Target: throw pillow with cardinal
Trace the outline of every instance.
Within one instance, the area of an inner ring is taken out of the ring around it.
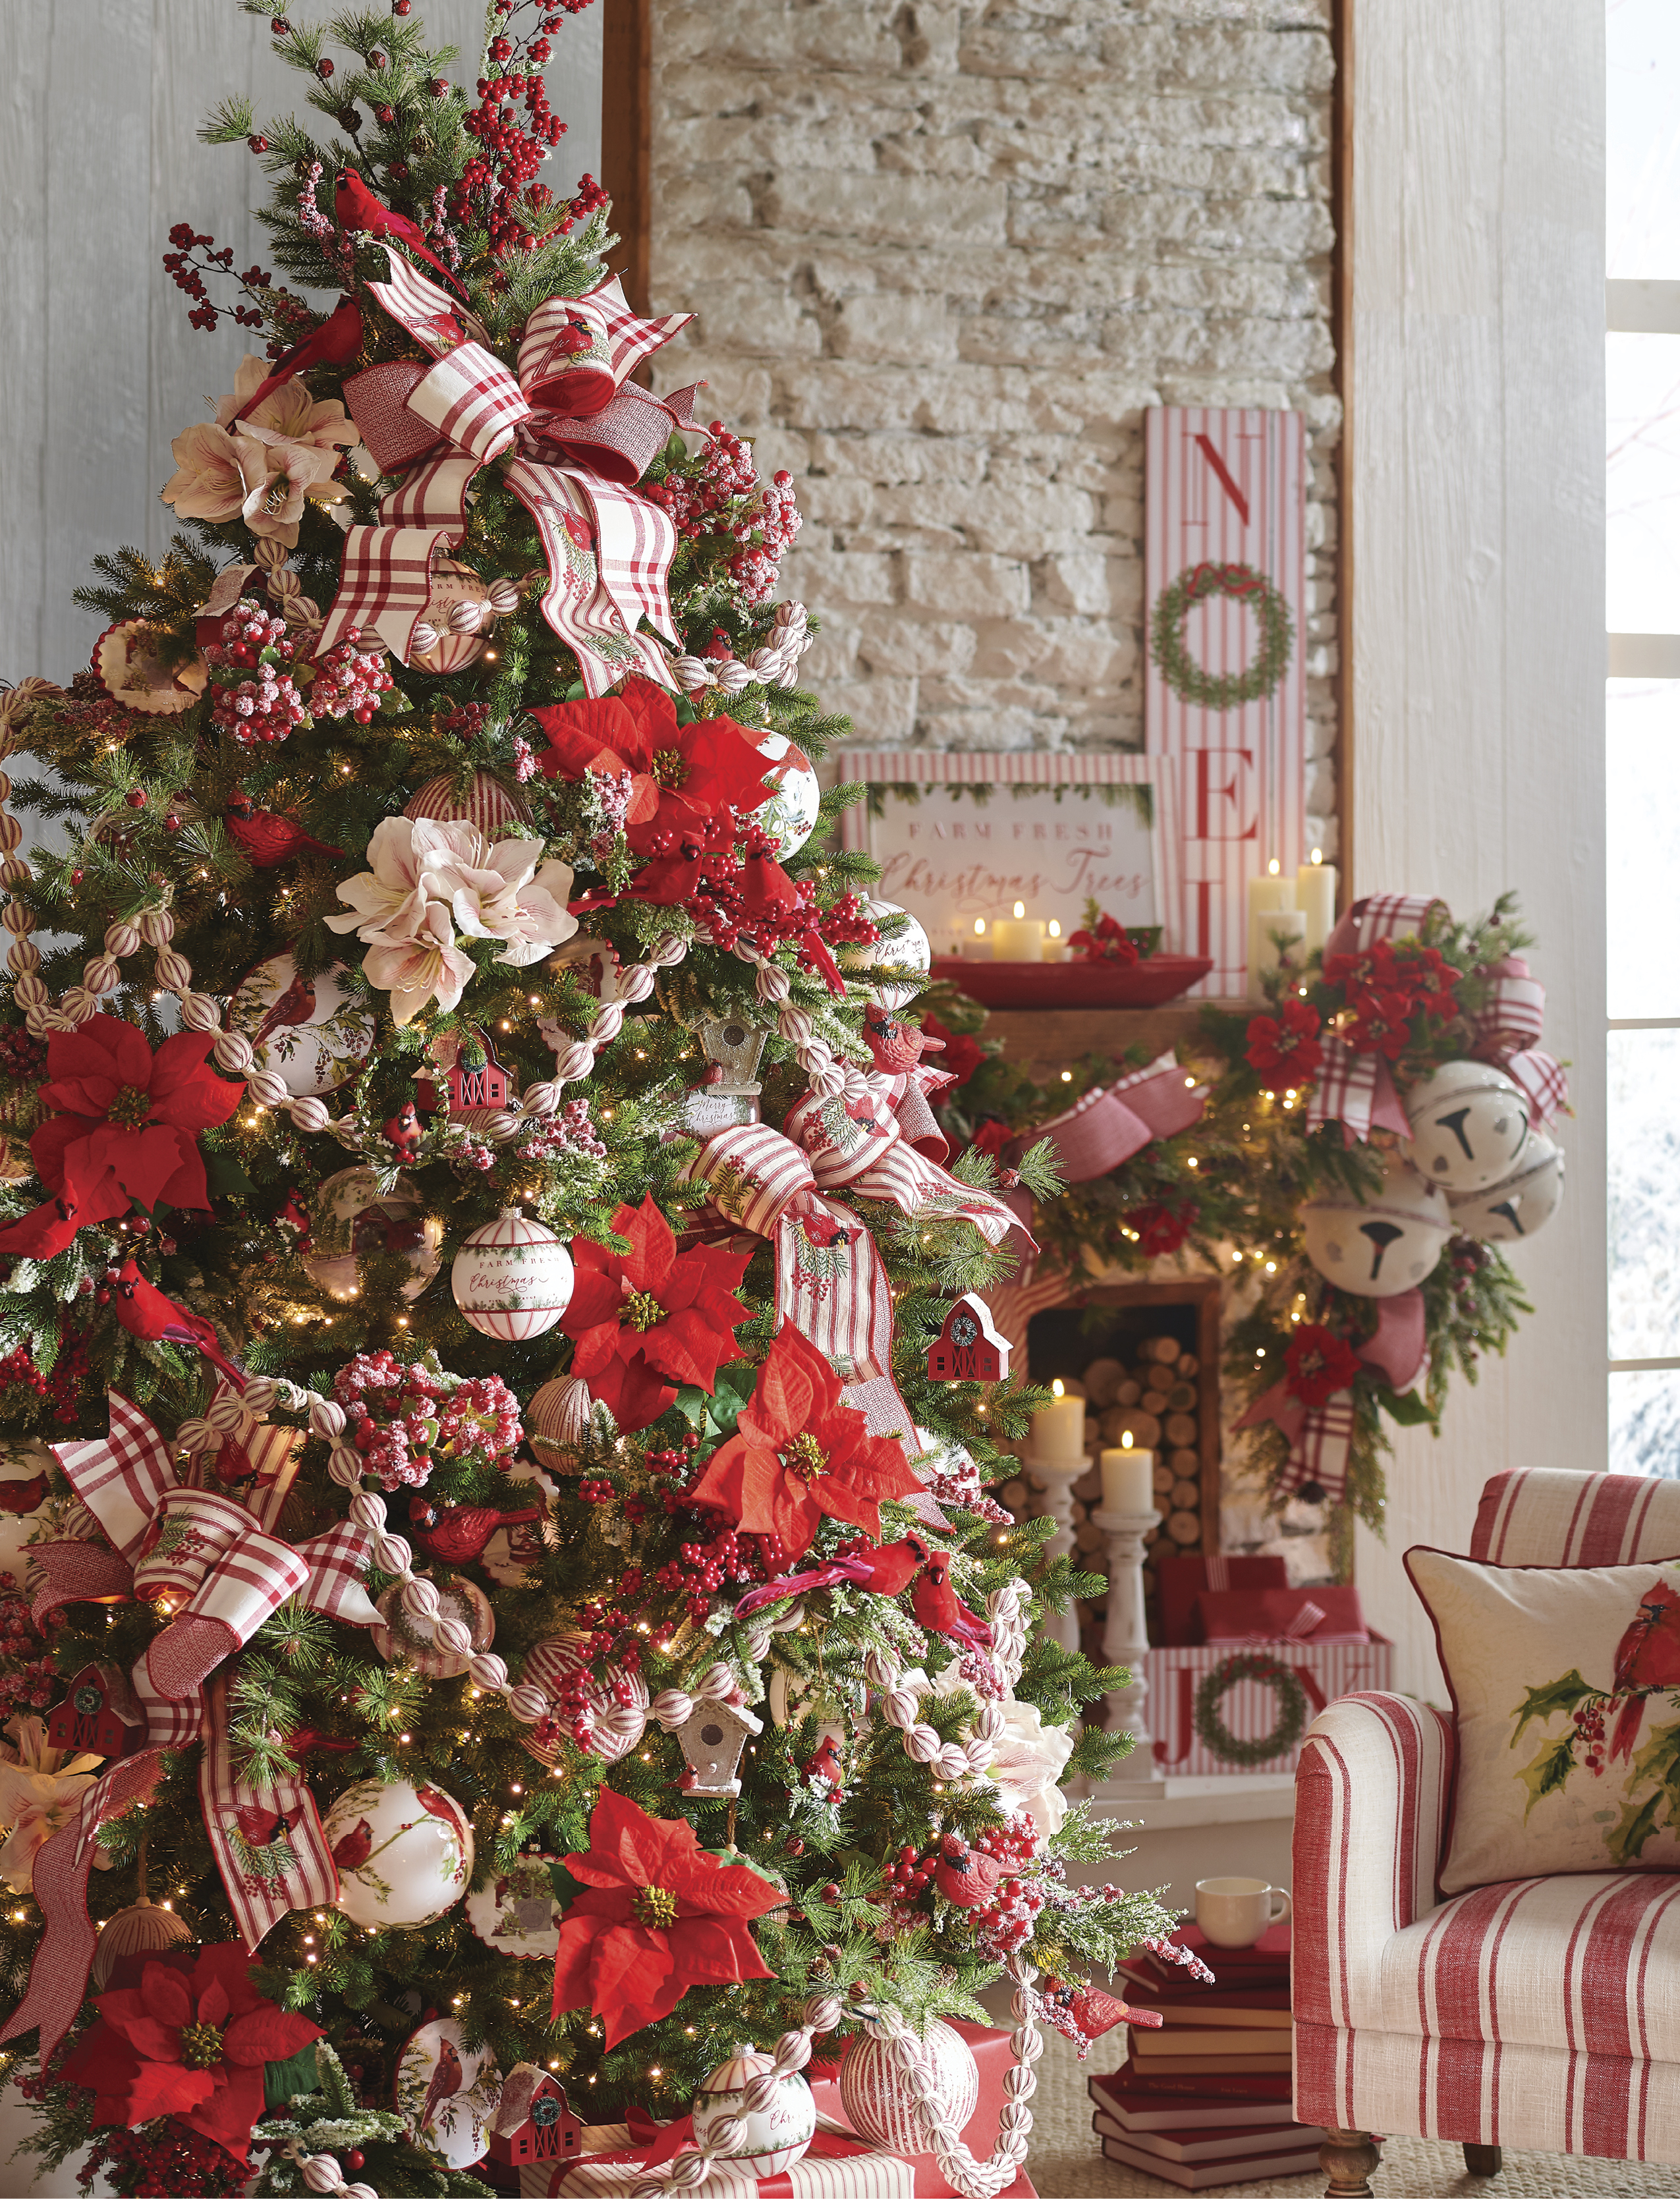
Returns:
[[[1621,1869],[1680,1869],[1680,1563],[1598,1568],[1496,1567],[1423,1549],[1407,1553],[1407,1568],[1432,1617],[1458,1716],[1458,1764],[1450,1850],[1440,1882],[1445,1893],[1518,1877]]]

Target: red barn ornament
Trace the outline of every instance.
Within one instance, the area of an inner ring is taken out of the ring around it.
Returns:
[[[928,1350],[926,1369],[930,1380],[996,1382],[1007,1377],[1012,1348],[1009,1340],[998,1330],[986,1302],[971,1294],[964,1294],[951,1307],[940,1333]]]
[[[47,1713],[46,1731],[49,1746],[67,1753],[92,1754],[115,1760],[130,1754],[144,1741],[146,1718],[124,1675],[116,1666],[90,1663],[72,1677],[66,1697]]]
[[[527,2062],[516,2065],[505,2080],[490,2127],[487,2149],[489,2161],[505,2168],[516,2168],[534,2161],[576,2159],[581,2151],[581,2123],[569,2109],[564,2088],[552,2074]]]
[[[508,1073],[499,1062],[492,1041],[483,1030],[475,1028],[463,1039],[452,1033],[434,1045],[434,1058],[442,1062],[450,1049],[454,1053],[442,1079],[451,1118],[458,1119],[476,1111],[506,1109],[511,1088]],[[437,1085],[429,1080],[417,1084],[417,1099],[420,1108],[433,1112],[440,1103]]]

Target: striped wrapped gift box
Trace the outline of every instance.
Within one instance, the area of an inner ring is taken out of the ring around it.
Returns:
[[[1379,1636],[1361,1644],[1319,1646],[1287,1642],[1256,1643],[1253,1653],[1231,1642],[1150,1650],[1146,1659],[1148,1715],[1157,1770],[1173,1776],[1241,1776],[1246,1773],[1284,1774],[1294,1770],[1300,1743],[1254,1764],[1234,1764],[1212,1753],[1194,1730],[1196,1693],[1210,1671],[1233,1658],[1261,1652],[1275,1655],[1299,1682],[1307,1696],[1310,1718],[1339,1695],[1391,1686],[1392,1644]],[[1218,1713],[1227,1730],[1239,1741],[1257,1740],[1276,1729],[1281,1708],[1275,1689],[1258,1680],[1236,1681],[1222,1695]]]

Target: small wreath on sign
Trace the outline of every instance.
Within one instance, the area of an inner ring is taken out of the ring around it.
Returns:
[[[1309,1719],[1309,1699],[1296,1676],[1274,1657],[1264,1653],[1234,1654],[1210,1670],[1198,1687],[1193,1703],[1193,1724],[1199,1738],[1211,1753],[1222,1761],[1245,1767],[1259,1764],[1289,1751],[1302,1736]],[[1245,1741],[1231,1733],[1220,1714],[1222,1699],[1231,1688],[1246,1679],[1272,1687],[1278,1700],[1278,1720],[1270,1732]]]
[[[1280,684],[1291,660],[1295,628],[1288,604],[1273,583],[1246,563],[1217,564],[1204,562],[1184,572],[1158,594],[1152,618],[1151,652],[1169,688],[1185,703],[1221,711],[1269,697]],[[1197,604],[1218,596],[1245,604],[1254,613],[1260,627],[1260,649],[1252,663],[1240,673],[1215,675],[1194,662],[1185,645],[1184,629],[1190,611]]]

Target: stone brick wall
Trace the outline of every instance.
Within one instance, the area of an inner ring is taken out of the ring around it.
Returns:
[[[710,378],[709,401],[796,476],[805,524],[788,582],[825,621],[811,672],[870,742],[1000,749],[1142,744],[1142,407],[1155,402],[1238,403],[1301,409],[1310,427],[1311,808],[1333,847],[1335,455],[1339,427],[1329,318],[1330,0],[654,0],[653,301],[698,307],[696,327],[662,357],[669,380],[691,360]]]

